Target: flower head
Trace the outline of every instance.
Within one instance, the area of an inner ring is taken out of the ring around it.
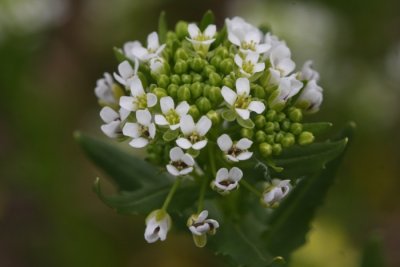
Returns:
[[[225,168],[218,169],[215,180],[212,183],[212,187],[218,191],[220,193],[224,195],[230,193],[230,191],[234,190],[238,188],[239,182],[243,176],[243,172],[238,168],[234,167],[229,170]]]
[[[195,50],[198,51],[205,53],[209,50],[210,45],[215,41],[216,27],[216,25],[212,24],[208,25],[206,29],[202,32],[200,30],[196,24],[192,23],[188,25],[188,31],[190,38],[185,38],[190,42],[191,42]]]
[[[177,139],[176,144],[183,149],[187,149],[192,148],[196,150],[200,150],[207,145],[207,140],[205,136],[211,127],[212,123],[210,119],[206,116],[202,116],[196,124],[195,124],[191,115],[186,115],[181,118],[180,125],[181,130],[184,136]]]
[[[234,162],[236,162],[249,159],[253,154],[254,153],[248,151],[248,150],[251,146],[253,142],[247,138],[243,138],[241,139],[237,142],[233,143],[232,139],[227,134],[223,134],[217,139],[217,143],[219,147],[225,154],[228,159]]]
[[[182,101],[182,102],[178,104],[176,108],[175,107],[174,101],[172,97],[168,96],[164,97],[163,96],[160,100],[161,112],[162,110],[163,115],[159,114],[155,115],[155,123],[162,126],[169,125],[169,126],[171,130],[175,130],[179,128],[180,124],[181,118],[187,114],[189,110],[189,105],[186,101]]]
[[[213,235],[216,233],[216,229],[219,228],[219,224],[216,220],[212,219],[207,219],[208,215],[208,210],[204,210],[198,214],[193,215],[188,219],[187,226],[188,226],[190,231],[192,232],[195,244],[199,247],[203,247],[206,245],[207,239],[207,234]]]
[[[153,32],[148,35],[147,40],[147,48],[143,47],[141,43],[139,42],[133,42],[130,47],[130,53],[135,57],[141,61],[146,62],[155,57],[159,57],[159,56],[165,47],[165,44],[161,45],[159,44],[159,40],[157,32]]]
[[[230,107],[234,108],[234,109],[239,116],[245,120],[249,119],[251,110],[258,114],[262,113],[265,109],[265,105],[260,101],[256,101],[252,100],[250,93],[250,81],[246,78],[240,78],[236,80],[236,92],[229,88],[230,87],[225,86],[221,89],[221,93],[224,99]]]
[[[152,212],[151,212],[146,219],[146,227],[144,235],[145,239],[148,243],[153,243],[159,240],[164,241],[171,226],[171,219],[169,215],[169,214],[162,210],[156,210]]]
[[[100,115],[100,116],[105,123],[101,126],[101,130],[102,130],[104,134],[111,138],[115,138],[123,136],[122,135],[122,131],[123,121],[128,117],[129,113],[130,112],[122,108],[120,108],[119,112],[117,112],[111,108],[107,106],[101,110]]]
[[[132,141],[128,144],[132,146],[132,147],[139,148],[145,147],[149,142],[150,140],[154,139],[156,131],[155,125],[152,121],[151,113],[147,110],[138,110],[136,113],[137,123],[126,123],[123,129],[123,135],[127,136],[132,138]]]
[[[114,73],[114,77],[118,82],[126,87],[130,88],[131,83],[136,77],[139,65],[139,64],[136,59],[135,64],[135,68],[132,68],[131,64],[127,61],[124,61],[118,65],[118,73],[120,74]]]
[[[166,167],[169,173],[174,176],[178,176],[185,175],[193,171],[194,161],[193,157],[187,153],[185,154],[180,147],[175,147],[171,149],[169,154],[170,158],[170,162]]]
[[[244,59],[240,56],[241,55],[236,54],[234,59],[236,64],[239,68],[240,73],[244,76],[246,77],[250,77],[254,75],[256,73],[263,71],[265,68],[265,63],[258,63],[259,58],[259,54],[255,53],[252,52],[247,54]]]
[[[130,85],[131,96],[122,96],[120,99],[120,106],[130,111],[135,111],[144,109],[155,106],[157,102],[157,98],[155,94],[151,93],[146,93],[143,87],[142,83],[138,77],[134,77]]]
[[[272,183],[268,184],[262,196],[262,202],[265,206],[270,207],[276,207],[283,198],[286,197],[290,190],[290,180],[284,180],[274,179],[273,178]]]

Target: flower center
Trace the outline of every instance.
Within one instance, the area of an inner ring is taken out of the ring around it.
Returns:
[[[181,160],[177,161],[171,162],[171,166],[172,164],[176,169],[180,170],[179,171],[188,167],[188,165],[182,161]]]
[[[174,109],[170,109],[165,115],[166,119],[170,125],[174,125],[179,124],[180,120],[180,116],[179,115]]]
[[[148,127],[143,125],[140,125],[140,129],[141,135],[142,136],[146,138],[150,138],[150,133]]]
[[[218,183],[221,185],[226,187],[230,185],[235,183],[235,182],[229,179],[225,179],[227,180],[224,180]]]
[[[210,38],[202,33],[198,34],[194,39],[194,40],[202,42],[200,41],[206,41],[210,39]]]
[[[189,137],[189,139],[192,144],[196,143],[202,139],[200,135],[196,132],[193,132]]]
[[[243,95],[239,95],[235,103],[235,108],[246,109],[247,109],[247,108],[251,101],[251,97],[249,96]]]
[[[143,95],[136,96],[133,101],[134,105],[135,103],[138,109],[143,109],[147,108],[147,98],[146,94],[141,94]]]
[[[244,61],[242,67],[242,69],[246,72],[250,74],[252,74],[254,70],[254,66],[252,62],[250,61]]]
[[[228,150],[228,154],[233,156],[234,157],[235,157],[242,153],[244,151],[238,148],[234,145]]]
[[[241,47],[246,50],[249,50],[256,51],[256,41],[255,43],[252,39],[250,42],[243,42],[241,43]]]

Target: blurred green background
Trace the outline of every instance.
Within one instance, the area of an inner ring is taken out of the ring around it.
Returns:
[[[225,266],[222,262],[205,249],[196,249],[192,243],[190,235],[171,232],[166,242],[149,245],[143,239],[144,217],[119,216],[100,202],[90,189],[95,176],[104,176],[84,156],[72,138],[73,131],[79,129],[101,137],[98,109],[93,91],[96,80],[103,72],[117,69],[111,48],[130,40],[143,40],[149,32],[155,30],[160,11],[165,9],[171,27],[179,18],[191,21],[199,20],[206,9],[214,10],[220,25],[225,17],[238,15],[255,24],[268,24],[276,34],[286,40],[293,53],[293,57],[299,66],[307,59],[313,59],[322,77],[321,83],[326,92],[322,111],[308,120],[333,121],[338,128],[349,120],[355,120],[358,126],[356,138],[345,160],[336,183],[314,221],[308,244],[294,254],[293,267],[349,267],[358,266],[364,244],[371,234],[377,233],[382,236],[385,255],[390,267],[400,266],[400,137],[400,0],[354,0],[248,1],[120,0],[0,0],[0,267],[49,266],[152,266]]]

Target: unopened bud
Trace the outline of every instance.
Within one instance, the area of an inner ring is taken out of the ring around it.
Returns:
[[[228,77],[225,77],[222,82],[223,84],[224,85],[230,88],[234,88],[235,82],[234,80]]]
[[[289,117],[291,121],[296,122],[301,122],[302,118],[302,112],[301,110],[297,108],[294,108],[289,111]]]
[[[220,85],[222,80],[219,74],[215,72],[211,72],[209,75],[209,81],[211,85],[218,86]]]
[[[191,94],[190,89],[188,85],[183,85],[179,87],[177,94],[178,101],[187,101],[191,99]]]
[[[310,144],[314,141],[315,137],[314,136],[311,132],[305,131],[301,133],[298,138],[298,143],[301,145],[306,145]]]
[[[176,63],[174,67],[174,69],[175,73],[182,74],[187,72],[188,67],[187,62],[181,59],[179,59]]]
[[[226,58],[221,61],[219,65],[219,69],[226,75],[233,71],[234,65],[235,65],[232,59],[228,58]]]
[[[206,113],[212,108],[211,103],[209,99],[205,97],[201,97],[197,99],[196,104],[196,105],[201,113],[204,114]]]
[[[275,135],[273,134],[267,134],[265,138],[265,141],[270,144],[274,144],[275,143],[274,139],[275,141]]]
[[[176,62],[179,62],[181,60],[185,61],[186,60],[189,58],[188,53],[184,50],[186,49],[180,48],[178,48],[175,53],[175,57],[174,58]]]
[[[168,95],[172,97],[172,98],[176,98],[179,87],[178,85],[174,84],[170,84],[167,89]]]
[[[178,85],[182,84],[181,83],[181,79],[179,75],[175,74],[173,74],[170,78],[171,83]]]
[[[267,122],[266,123],[264,129],[267,134],[271,134],[274,133],[275,129],[275,125],[274,122],[269,121]]]
[[[265,141],[266,137],[266,135],[264,131],[260,130],[258,130],[255,135],[255,138],[257,143],[261,143]]]
[[[191,84],[192,82],[192,76],[188,74],[182,74],[181,77],[181,81],[185,84]]]
[[[259,85],[255,85],[251,88],[254,90],[254,96],[260,99],[264,99],[266,95],[265,91],[263,87]]]
[[[222,101],[222,97],[221,90],[219,87],[213,86],[213,88],[212,86],[208,92],[208,97],[211,101],[212,103],[217,104],[221,102]]]
[[[275,119],[277,112],[275,110],[271,109],[269,110],[268,110],[265,116],[266,116],[266,120],[269,121],[275,121]]]
[[[276,119],[278,122],[282,122],[286,117],[286,114],[282,112],[279,112],[276,117]]]
[[[281,129],[285,131],[289,131],[291,124],[290,120],[286,119],[283,121],[282,121],[280,125],[281,125]]]
[[[223,46],[219,46],[221,47],[218,47],[216,51],[216,55],[217,55],[222,58],[225,58],[229,56],[229,52],[227,48]]]
[[[215,56],[211,59],[211,63],[210,61],[211,65],[212,65],[216,68],[218,68],[220,63],[222,60],[223,59],[219,56]]]
[[[201,82],[203,79],[203,78],[200,74],[196,73],[192,73],[191,75],[192,77],[192,81],[193,83],[197,82]]]
[[[158,87],[154,89],[153,92],[157,97],[159,100],[162,96],[163,97],[168,95],[166,90],[162,88]]]
[[[244,128],[242,128],[240,132],[241,136],[245,138],[252,139],[254,133],[252,129]]]
[[[211,111],[207,112],[206,116],[211,120],[213,125],[218,125],[220,122],[220,117],[219,113],[218,113],[214,110],[209,110]]]
[[[158,86],[162,88],[167,88],[170,83],[170,80],[168,76],[164,74],[163,74],[158,77],[157,82]]]
[[[286,133],[282,140],[281,141],[282,146],[284,147],[288,147],[292,146],[295,142],[295,138],[293,134],[291,133]]]
[[[292,123],[290,127],[290,131],[295,135],[299,135],[301,133],[303,129],[302,124],[295,122],[296,123]]]
[[[272,146],[268,143],[264,143],[266,142],[259,144],[259,150],[261,155],[266,158],[267,157],[268,157],[272,154],[273,150]]]
[[[276,143],[272,145],[272,151],[274,155],[280,155],[282,151],[282,147],[281,144],[278,144]]]
[[[175,27],[175,31],[179,39],[184,39],[188,34],[188,26],[187,22],[183,21],[179,21],[176,25]]]
[[[264,116],[262,115],[257,115],[255,118],[254,122],[256,127],[256,128],[260,129],[264,127],[265,125],[265,121],[266,121]]]
[[[200,82],[196,82],[192,84],[191,83],[190,89],[192,98],[195,99],[196,99],[202,95],[203,91],[202,84]]]
[[[197,106],[195,105],[191,105],[189,109],[188,114],[192,116],[192,117],[196,122],[200,117],[200,112]]]
[[[206,61],[200,57],[195,57],[190,63],[191,70],[192,69],[197,72],[198,72],[202,71],[205,65],[206,65]]]
[[[216,71],[216,68],[215,67],[211,65],[206,65],[208,66],[205,66],[203,70],[203,74],[205,77],[209,77],[211,73]]]

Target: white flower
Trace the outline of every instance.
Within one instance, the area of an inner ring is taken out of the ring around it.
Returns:
[[[264,53],[270,49],[271,45],[266,43],[262,44],[260,43],[262,39],[262,33],[259,29],[248,23],[240,17],[235,17],[232,19],[226,19],[226,23],[227,27],[229,41],[239,47],[241,52],[245,54],[251,52],[255,52],[259,54]]]
[[[183,115],[180,122],[180,127],[184,137],[181,137],[176,140],[176,144],[183,149],[187,149],[192,148],[196,150],[200,150],[206,146],[207,140],[205,136],[211,127],[212,123],[210,119],[206,116],[202,116],[196,124],[195,124],[191,115]]]
[[[241,139],[237,142],[233,143],[232,139],[227,134],[223,134],[217,139],[217,143],[220,149],[225,153],[227,158],[232,161],[236,162],[249,159],[253,154],[254,153],[248,151],[248,150],[251,146],[253,142],[247,138],[243,138]]]
[[[219,169],[216,175],[216,179],[212,182],[212,186],[217,189],[217,191],[221,193],[222,194],[226,194],[233,190],[237,188],[239,182],[243,176],[243,172],[238,168],[237,167],[233,167],[228,172],[228,169],[224,168]]]
[[[195,235],[200,236],[206,234],[215,234],[217,228],[219,228],[219,223],[215,220],[211,219],[207,219],[208,215],[208,211],[207,210],[203,210],[200,214],[196,215],[192,215],[188,222],[188,226],[190,231]]]
[[[299,75],[299,80],[308,80],[306,81],[314,80],[317,82],[318,82],[320,77],[318,72],[312,68],[313,61],[309,60],[304,63],[304,64],[301,71],[298,75]]]
[[[268,207],[273,207],[277,205],[284,197],[286,197],[290,190],[291,189],[290,184],[290,180],[285,180],[273,179],[271,184],[269,184],[263,194],[262,199],[263,204],[264,204]]]
[[[303,83],[296,79],[295,75],[294,74],[288,77],[281,78],[279,85],[276,91],[277,95],[276,96],[271,103],[272,106],[280,105],[284,105],[288,100],[289,99],[298,93],[303,86]]]
[[[256,73],[263,71],[265,68],[265,63],[258,63],[259,55],[259,54],[251,52],[252,53],[248,53],[244,59],[238,54],[235,55],[234,60],[240,71],[245,77],[250,77]]]
[[[137,60],[137,59],[132,53],[132,49],[137,46],[140,46],[140,43],[137,41],[128,41],[130,42],[126,42],[123,46],[123,52],[126,57],[132,60]]]
[[[104,73],[104,78],[98,79],[96,84],[95,93],[95,94],[99,100],[100,101],[108,105],[117,104],[117,101],[114,96],[112,89],[114,82],[112,76],[108,73]]]
[[[107,106],[102,108],[100,112],[100,116],[105,123],[101,126],[101,130],[102,130],[104,134],[111,138],[115,138],[123,136],[122,135],[122,124],[124,120],[128,117],[129,113],[130,112],[122,108],[120,108],[119,112],[117,112],[113,109]]]
[[[188,113],[190,107],[188,103],[184,101],[178,104],[179,105],[175,108],[174,100],[169,96],[165,96],[160,99],[160,102],[161,110],[164,115],[160,115],[160,114],[155,115],[155,123],[162,126],[169,125],[169,126],[171,130],[175,130],[179,128],[181,119],[184,116]]]
[[[316,80],[310,80],[308,82],[298,98],[295,104],[302,108],[303,108],[310,113],[314,113],[318,111],[321,104],[323,100],[323,89],[319,86],[317,85]]]
[[[138,110],[136,113],[137,123],[126,123],[123,129],[123,133],[125,136],[132,137],[132,141],[128,144],[132,146],[132,147],[139,148],[145,147],[149,142],[149,140],[154,139],[156,131],[155,124],[151,122],[152,117],[148,110]]]
[[[135,57],[141,61],[146,62],[151,59],[155,57],[159,57],[159,56],[165,47],[165,44],[161,45],[159,44],[159,40],[157,32],[153,32],[148,35],[147,40],[147,48],[143,47],[141,43],[139,42],[133,42],[130,46],[130,53]]]
[[[162,74],[164,69],[165,60],[163,58],[159,57],[155,57],[151,59],[150,58],[149,64],[151,73],[154,75]]]
[[[171,226],[171,219],[169,215],[169,214],[162,210],[156,210],[152,212],[151,212],[146,219],[146,227],[144,235],[145,239],[148,243],[153,243],[157,241],[158,240],[164,241]]]
[[[151,93],[146,93],[144,90],[142,83],[138,77],[134,77],[130,85],[131,95],[133,96],[122,96],[120,99],[120,106],[130,111],[135,111],[155,106],[157,102],[157,98],[155,94]]]
[[[178,176],[185,175],[193,171],[194,161],[193,157],[187,153],[185,154],[180,147],[175,147],[170,150],[169,155],[171,160],[169,164],[166,167],[169,173],[174,176]]]
[[[260,101],[253,101],[250,95],[250,84],[248,78],[238,78],[236,81],[236,92],[229,88],[225,86],[222,87],[221,93],[224,99],[230,107],[233,107],[239,116],[245,120],[249,119],[250,115],[250,111],[254,111],[258,114],[262,113],[265,109],[265,105]]]
[[[114,73],[114,77],[118,82],[126,87],[129,87],[133,79],[136,77],[139,65],[139,64],[136,59],[135,64],[135,68],[132,68],[131,64],[127,61],[123,61],[123,62],[119,64],[118,69],[118,73],[120,74]]]
[[[190,38],[185,38],[190,42],[191,42],[193,46],[196,51],[201,51],[205,53],[208,51],[209,47],[215,40],[216,29],[216,25],[212,24],[208,25],[206,29],[202,32],[200,30],[196,24],[192,23],[188,25],[188,31]]]

